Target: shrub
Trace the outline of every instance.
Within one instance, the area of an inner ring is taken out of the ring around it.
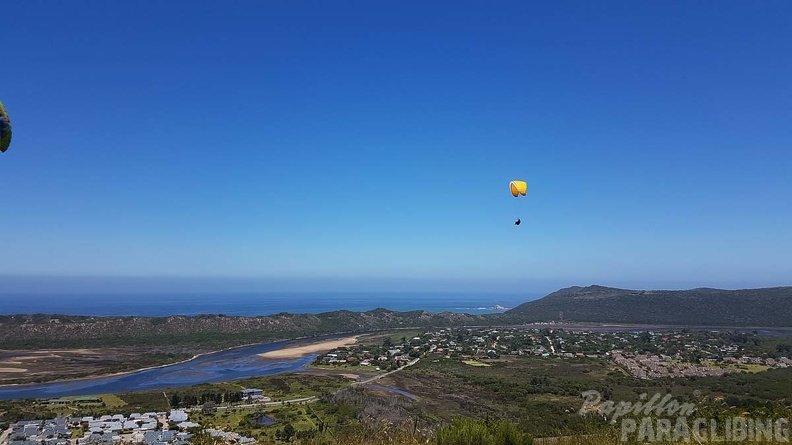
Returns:
[[[502,421],[494,421],[477,419],[457,418],[449,425],[439,429],[436,434],[436,445],[530,445],[533,441],[531,436],[520,431],[513,423]]]

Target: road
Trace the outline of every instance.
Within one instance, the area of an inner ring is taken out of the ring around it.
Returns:
[[[0,444],[5,444],[8,437],[12,431],[12,429],[9,425],[9,428],[2,432],[2,434],[0,434]]]
[[[274,402],[264,402],[240,405],[224,406],[218,406],[217,409],[220,410],[228,409],[245,408],[265,407],[282,406],[286,404],[303,403],[312,403],[318,401],[320,397],[313,396],[307,397]],[[201,408],[192,408],[192,410],[197,410]]]
[[[274,402],[263,402],[246,404],[236,405],[222,405],[216,406],[217,411],[218,410],[239,409],[244,408],[269,407],[280,406],[287,404],[300,403],[312,403],[317,401],[320,399],[314,395],[310,397],[307,397],[287,400]],[[193,407],[184,409],[185,412],[199,412],[203,407]]]
[[[383,374],[377,375],[363,381],[357,382],[352,383],[352,385],[366,384],[381,379],[397,372],[405,368],[414,365],[421,359],[417,358],[409,362],[403,366],[398,368],[395,370],[387,372]]]
[[[550,337],[546,336],[545,338],[546,338],[550,345],[551,351],[554,356],[556,353],[552,340],[551,341]]]

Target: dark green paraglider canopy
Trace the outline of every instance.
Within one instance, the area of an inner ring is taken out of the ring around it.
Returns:
[[[1,101],[0,102],[0,152],[5,152],[9,146],[11,141],[11,126],[9,118],[7,113]]]

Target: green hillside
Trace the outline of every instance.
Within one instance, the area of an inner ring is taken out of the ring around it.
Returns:
[[[619,289],[594,285],[586,287],[573,287],[562,289],[537,300],[525,303],[503,314],[525,322],[544,321],[562,321],[624,323],[691,325],[748,326],[792,326],[792,287],[782,287],[755,289],[731,290],[704,288],[676,291],[655,291]]]

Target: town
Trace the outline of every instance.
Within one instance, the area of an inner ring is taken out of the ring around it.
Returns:
[[[739,372],[756,372],[771,368],[783,368],[792,366],[790,345],[781,343],[770,349],[763,348],[762,337],[756,334],[714,331],[670,330],[661,332],[649,331],[624,331],[608,332],[580,329],[566,329],[561,325],[549,325],[545,327],[519,328],[476,328],[428,330],[418,335],[402,338],[398,345],[388,339],[380,345],[359,345],[337,349],[316,358],[314,365],[350,366],[377,371],[396,369],[413,359],[431,354],[433,358],[440,357],[483,363],[504,357],[529,355],[565,359],[603,359],[612,361],[634,377],[644,379],[668,377],[717,376]]]
[[[0,438],[0,443],[11,445],[95,445],[125,443],[152,445],[186,445],[196,431],[200,430],[201,425],[190,421],[188,413],[184,410],[172,410],[168,413],[163,412],[133,413],[127,416],[121,414],[107,415],[96,418],[92,416],[19,421],[10,425]],[[255,439],[224,431],[211,428],[202,431],[211,436],[223,438],[227,442],[242,444],[253,443]]]

